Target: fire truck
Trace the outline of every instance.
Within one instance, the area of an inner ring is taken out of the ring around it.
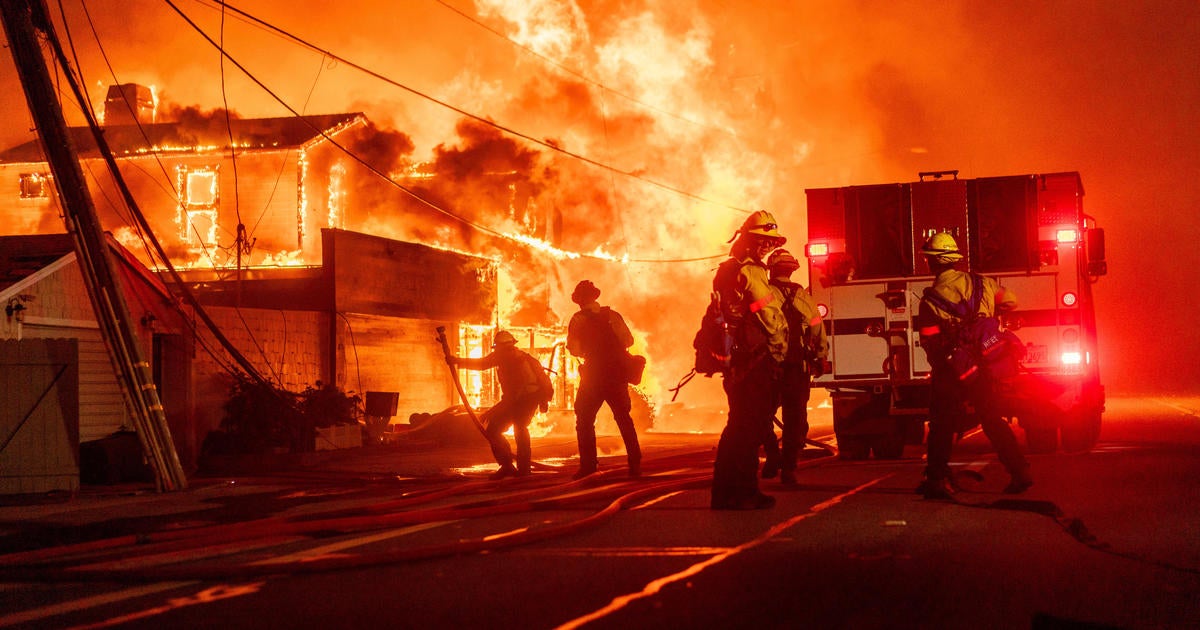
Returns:
[[[1002,324],[1021,338],[1026,350],[1020,375],[1003,384],[1003,415],[1023,429],[1029,452],[1087,451],[1097,443],[1105,401],[1097,359],[1097,331],[1092,286],[1106,271],[1103,230],[1082,209],[1083,186],[1078,172],[1068,172],[960,179],[956,170],[920,173],[916,182],[806,189],[808,225],[807,255],[811,293],[827,327],[832,367],[813,384],[829,390],[840,455],[849,459],[901,457],[905,445],[922,443],[930,396],[930,368],[914,322],[923,290],[934,281],[920,248],[928,237],[939,232],[951,233],[961,248],[967,270],[994,278],[1017,295],[1017,309],[1001,315]]]

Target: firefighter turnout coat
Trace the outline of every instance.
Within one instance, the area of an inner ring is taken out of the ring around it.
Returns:
[[[764,352],[768,353],[775,363],[782,363],[788,354],[788,326],[780,295],[770,284],[768,268],[763,264],[748,255],[741,258],[731,257],[719,266],[713,285],[719,297],[723,314],[733,331],[735,342],[734,362],[738,362],[738,357],[757,356]]]

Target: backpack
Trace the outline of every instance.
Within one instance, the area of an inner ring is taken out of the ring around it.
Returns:
[[[708,306],[701,320],[700,328],[694,337],[695,361],[694,368],[695,372],[710,378],[715,373],[724,373],[729,369],[734,341],[732,332],[726,322],[720,304],[719,293],[713,292]]]
[[[972,382],[981,372],[995,379],[1006,379],[1016,376],[1021,361],[1024,357],[1025,349],[1019,338],[1010,331],[1001,329],[999,318],[995,316],[983,316],[978,312],[983,290],[983,277],[972,273],[972,296],[965,302],[953,303],[927,287],[922,298],[940,309],[957,317],[960,321],[950,325],[943,331],[946,341],[943,358],[960,382]]]
[[[537,385],[537,400],[541,403],[546,403],[550,401],[554,398],[554,387],[548,373],[548,368],[544,367],[537,358],[525,352],[526,359],[533,373],[535,381]]]

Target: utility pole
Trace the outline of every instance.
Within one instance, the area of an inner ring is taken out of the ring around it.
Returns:
[[[155,472],[157,489],[162,492],[187,488],[187,479],[178,458],[148,361],[140,348],[134,321],[130,316],[101,225],[84,179],[38,39],[39,32],[51,37],[53,25],[43,0],[0,0],[0,15],[18,73],[62,202],[65,225],[75,244],[77,258],[92,305],[144,452]]]

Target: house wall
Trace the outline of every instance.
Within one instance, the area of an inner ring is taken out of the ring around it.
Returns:
[[[300,392],[318,382],[330,382],[323,370],[330,362],[327,356],[329,345],[329,318],[326,313],[209,306],[204,310],[229,340],[261,374],[287,391]],[[236,364],[204,326],[197,328],[198,337],[192,366],[196,401],[195,415],[197,436],[201,443],[208,432],[219,428],[224,415],[223,405],[229,397],[234,381],[229,370]]]
[[[235,175],[234,161],[228,156],[218,153],[182,155],[160,154],[158,158],[145,156],[119,158],[118,163],[127,186],[161,245],[177,263],[190,258],[222,257],[226,259],[233,255],[221,250],[233,247],[239,221],[246,226],[247,237],[253,241],[252,261],[257,264],[269,255],[273,258],[295,257],[299,248],[298,179],[300,151],[296,150],[251,151],[238,156]],[[0,234],[38,234],[61,233],[64,229],[55,190],[50,186],[49,197],[41,199],[21,199],[19,194],[21,173],[49,172],[46,163],[0,164]],[[217,167],[219,171],[218,247],[205,252],[198,246],[185,240],[180,220],[177,169],[181,167]],[[101,159],[81,160],[91,196],[102,226],[113,233],[145,264],[150,263],[129,226],[128,213],[121,202],[122,195]],[[311,253],[313,260],[319,259],[319,248]]]
[[[132,428],[123,395],[93,312],[82,277],[72,255],[46,268],[36,281],[20,288],[20,294],[28,297],[22,302],[25,307],[21,317],[5,318],[0,328],[0,339],[78,339],[79,439],[85,441],[100,439],[118,430]]]
[[[35,234],[60,233],[64,231],[64,224],[60,217],[61,211],[52,185],[48,190],[48,197],[35,199],[20,199],[20,175],[24,173],[49,173],[49,166],[45,163],[11,164],[0,164],[0,234]]]
[[[119,380],[106,346],[74,254],[67,254],[4,291],[5,303],[16,297],[25,308],[18,317],[6,317],[0,320],[0,339],[74,339],[78,347],[78,437],[80,442],[95,441],[121,430],[133,430],[133,425]],[[190,375],[191,345],[190,324],[151,274],[132,260],[132,255],[114,250],[112,257],[142,357],[149,362],[158,386],[157,390],[180,460],[186,467],[194,463],[197,450],[192,415],[194,403]]]
[[[338,372],[343,382],[339,384],[343,390],[356,392],[365,397],[367,391],[398,392],[396,422],[405,422],[412,413],[420,412],[435,413],[458,403],[457,394],[453,386],[435,330],[439,326],[446,326],[449,337],[455,328],[454,323],[349,313],[339,318]],[[452,349],[457,342],[451,337]]]

